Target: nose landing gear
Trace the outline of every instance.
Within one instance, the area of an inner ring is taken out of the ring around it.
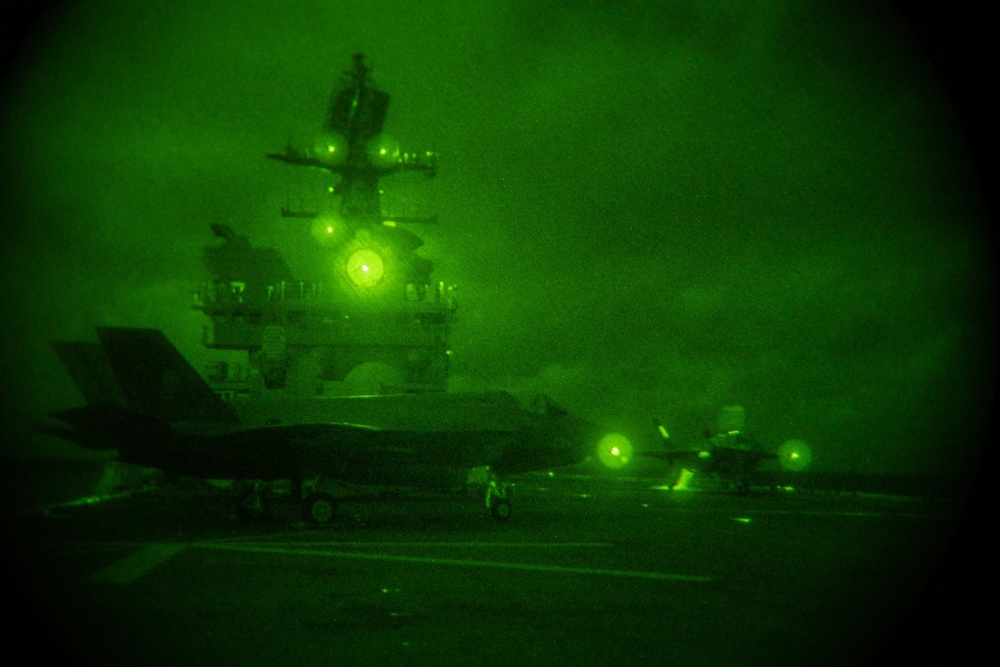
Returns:
[[[510,502],[510,485],[492,478],[486,488],[485,499],[485,503],[491,514],[494,519],[499,522],[506,522],[510,517],[512,512]]]

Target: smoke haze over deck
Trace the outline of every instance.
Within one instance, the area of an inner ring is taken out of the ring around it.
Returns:
[[[543,389],[576,412],[643,430],[651,413],[664,416],[677,436],[696,438],[722,404],[743,404],[750,427],[770,446],[795,436],[813,445],[817,468],[836,470],[930,470],[959,463],[983,428],[993,377],[993,273],[981,207],[958,127],[915,42],[889,11],[824,3],[772,2],[752,8],[736,3],[705,10],[700,3],[406,3],[396,2],[301,3],[277,9],[269,3],[146,3],[132,8],[97,2],[59,12],[38,29],[4,82],[3,143],[5,208],[13,232],[4,247],[5,282],[15,293],[3,360],[12,414],[32,416],[80,402],[47,344],[50,339],[93,339],[94,325],[159,326],[196,365],[209,356],[199,347],[203,315],[190,309],[190,293],[205,275],[201,262],[211,223],[227,224],[260,246],[286,245],[286,228],[300,223],[279,218],[288,183],[308,180],[263,157],[291,142],[308,147],[320,131],[333,85],[355,51],[365,52],[377,86],[393,95],[386,128],[408,150],[435,149],[441,162],[435,182],[399,175],[383,180],[387,213],[439,215],[439,226],[417,228],[438,279],[459,285],[460,306],[452,337],[454,388]]]

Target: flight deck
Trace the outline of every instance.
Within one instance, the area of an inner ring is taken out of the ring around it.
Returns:
[[[498,524],[477,501],[437,495],[342,502],[335,522],[319,527],[299,522],[293,506],[274,505],[269,516],[251,524],[237,518],[226,493],[166,487],[99,502],[53,505],[12,516],[12,545],[22,558],[23,580],[52,639],[38,647],[97,664],[193,665],[475,664],[858,664],[880,655],[903,632],[910,650],[945,639],[945,626],[914,641],[912,604],[920,602],[939,547],[959,514],[959,504],[948,500],[850,493],[767,492],[746,494],[665,491],[653,479],[526,475],[515,483],[512,520]]]

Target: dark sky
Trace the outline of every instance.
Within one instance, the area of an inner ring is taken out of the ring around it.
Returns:
[[[321,128],[333,83],[356,51],[366,52],[377,85],[394,95],[386,128],[406,148],[438,151],[441,171],[434,182],[399,176],[384,180],[388,213],[440,215],[439,226],[419,229],[439,279],[458,285],[461,305],[452,335],[454,389],[541,389],[579,413],[630,429],[650,430],[649,415],[664,416],[679,439],[695,438],[724,404],[744,404],[750,429],[772,447],[792,436],[808,441],[822,470],[952,470],[975,452],[992,399],[995,275],[985,214],[959,124],[918,40],[890,8],[874,2],[503,1],[173,2],[120,3],[97,1],[52,10],[23,41],[5,76],[2,123],[5,229],[3,265],[9,316],[3,360],[11,415],[28,417],[80,401],[46,345],[53,338],[94,339],[94,325],[160,326],[188,357],[199,363],[202,315],[189,309],[211,223],[226,223],[261,246],[282,245],[292,222],[277,216],[291,178],[286,168],[262,157],[291,141],[309,146]]]

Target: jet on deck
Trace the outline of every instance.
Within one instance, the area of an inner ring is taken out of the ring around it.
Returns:
[[[315,522],[329,521],[335,513],[337,491],[346,484],[443,490],[476,489],[496,520],[506,520],[510,514],[509,485],[502,480],[506,475],[574,464],[594,455],[612,461],[621,456],[619,448],[607,444],[597,427],[571,414],[541,395],[526,409],[504,391],[479,394],[427,394],[326,399],[249,399],[241,405],[224,402],[158,329],[99,328],[100,343],[59,343],[55,348],[89,403],[50,415],[58,423],[39,426],[41,430],[89,448],[118,450],[118,460],[195,478],[240,480],[249,497],[240,499],[245,508],[261,507],[268,483],[288,480],[297,491],[305,519]],[[610,451],[598,452],[599,443]]]

